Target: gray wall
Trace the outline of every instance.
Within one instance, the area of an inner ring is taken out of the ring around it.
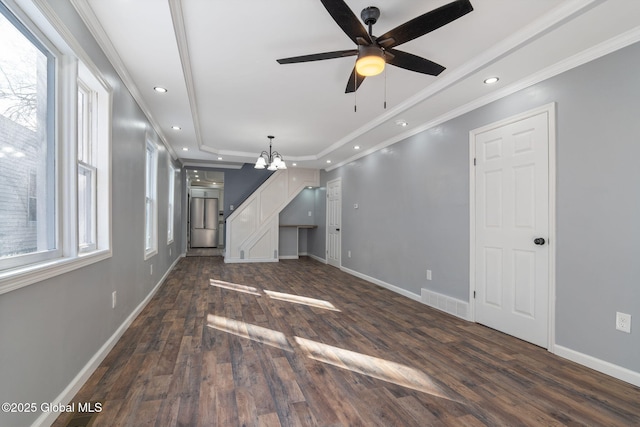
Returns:
[[[144,212],[145,132],[153,132],[149,123],[67,0],[50,2],[113,87],[112,174],[112,240],[113,258],[4,294],[0,296],[0,402],[53,402],[150,292],[180,254],[180,248],[184,241],[182,208],[178,201],[174,224],[175,238],[173,245],[167,245],[166,238],[168,167],[166,149],[159,152],[158,212],[159,234],[158,254],[144,262]],[[39,414],[20,415],[0,413],[0,426],[22,426],[31,424]],[[176,201],[183,199],[181,178],[183,174],[176,178]],[[118,301],[116,309],[111,308],[111,291],[117,291]],[[153,274],[149,273],[153,263]]]
[[[556,344],[640,373],[640,341],[637,337],[640,317],[640,245],[640,170],[638,166],[640,125],[640,81],[637,76],[640,65],[640,44],[635,44],[511,95],[330,172],[321,174],[321,184],[341,176],[343,189],[342,266],[418,294],[421,287],[467,301],[469,282],[469,131],[482,126],[552,102],[557,102],[557,169]],[[632,335],[615,331],[615,311],[632,314]],[[316,234],[312,250],[317,257],[325,258],[323,238]],[[425,281],[426,268],[433,270],[433,282]],[[352,258],[346,258],[347,250],[352,250]],[[318,201],[324,206],[324,196]]]
[[[315,218],[316,210],[316,190],[305,188],[279,213],[279,221],[280,225],[318,225]],[[296,256],[300,254],[306,254],[308,251],[308,236],[311,232],[307,229],[300,229],[285,227],[281,227],[279,231],[279,256],[284,257]]]

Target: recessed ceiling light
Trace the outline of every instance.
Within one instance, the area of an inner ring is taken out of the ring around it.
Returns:
[[[406,121],[402,120],[398,120],[394,123],[397,125],[403,127],[405,127],[409,124]]]
[[[297,163],[292,163],[292,166],[297,166]]]
[[[217,160],[223,160],[223,158],[222,157],[218,157]]]
[[[155,91],[161,93],[165,93],[169,91],[166,88],[158,86],[154,87],[154,89]]]
[[[498,82],[499,80],[499,78],[497,77],[490,77],[484,80],[485,85],[486,84],[493,84]]]
[[[181,127],[176,125],[172,126],[171,125],[171,129],[176,130],[181,130]]]
[[[331,162],[331,160],[326,160],[326,163],[330,164]]]
[[[197,170],[192,171],[195,173],[196,173],[199,171]]]
[[[194,174],[195,178],[199,178],[199,175],[195,175]]]
[[[360,148],[360,146],[359,145],[355,145],[354,148],[355,150],[359,150]]]
[[[190,150],[186,147],[183,147],[182,150],[184,151],[188,151]]]

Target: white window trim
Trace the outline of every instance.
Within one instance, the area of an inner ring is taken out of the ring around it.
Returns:
[[[41,41],[54,55],[56,63],[55,135],[56,141],[56,162],[58,166],[56,174],[56,190],[58,250],[55,259],[34,260],[34,263],[0,271],[0,295],[107,259],[112,256],[111,179],[111,141],[112,89],[90,58],[48,5],[46,0],[2,0],[5,4]],[[101,131],[103,142],[108,158],[108,165],[98,178],[108,181],[107,195],[99,199],[98,210],[106,217],[99,223],[102,230],[102,242],[95,251],[80,255],[77,246],[77,229],[76,198],[77,172],[75,168],[76,139],[76,83],[78,58],[87,66],[105,89],[108,95],[104,100],[109,119]]]
[[[175,181],[176,169],[172,164],[170,156],[168,156],[168,186],[167,221],[167,245],[174,243],[175,227]]]
[[[146,260],[152,257],[158,253],[158,169],[159,147],[148,138],[145,145],[145,201],[144,205],[145,219],[143,247],[144,247],[144,259]],[[149,225],[151,229],[151,239],[150,246],[147,248],[147,228]],[[148,199],[147,192],[149,185],[148,180],[151,176],[151,186],[152,197]],[[152,151],[152,156],[151,165],[147,164],[148,157],[147,153],[148,149]],[[147,218],[147,204],[151,202],[151,218]]]

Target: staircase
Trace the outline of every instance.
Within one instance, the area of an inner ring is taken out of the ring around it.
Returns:
[[[225,263],[257,262],[278,262],[279,213],[307,186],[319,187],[319,170],[311,169],[292,168],[276,171],[226,219]]]

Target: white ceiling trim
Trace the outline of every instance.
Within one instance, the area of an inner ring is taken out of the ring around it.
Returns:
[[[574,1],[557,8],[540,19],[500,42],[482,54],[472,59],[435,82],[422,91],[391,109],[387,112],[337,141],[316,155],[316,159],[320,159],[388,121],[419,103],[454,85],[464,78],[493,62],[505,56],[544,33],[581,13],[587,9],[605,1],[606,0],[574,0]]]
[[[590,48],[531,75],[500,90],[489,94],[452,110],[432,120],[386,140],[343,161],[325,168],[326,172],[338,168],[394,144],[435,127],[441,124],[500,99],[577,67],[640,41],[640,26]]]
[[[197,146],[202,150],[217,154],[219,152],[214,148],[208,147],[203,143],[202,134],[199,117],[200,117],[198,107],[195,87],[192,70],[187,38],[185,28],[183,9],[181,0],[169,0],[169,6],[175,34],[185,84],[192,117]]]
[[[97,18],[93,10],[86,0],[70,0],[79,15],[102,49],[143,113],[147,118],[155,131],[158,135],[160,140],[171,156],[174,160],[178,159],[177,154],[169,143],[161,128],[148,107],[129,73],[127,68],[119,55],[115,49],[110,39]]]

